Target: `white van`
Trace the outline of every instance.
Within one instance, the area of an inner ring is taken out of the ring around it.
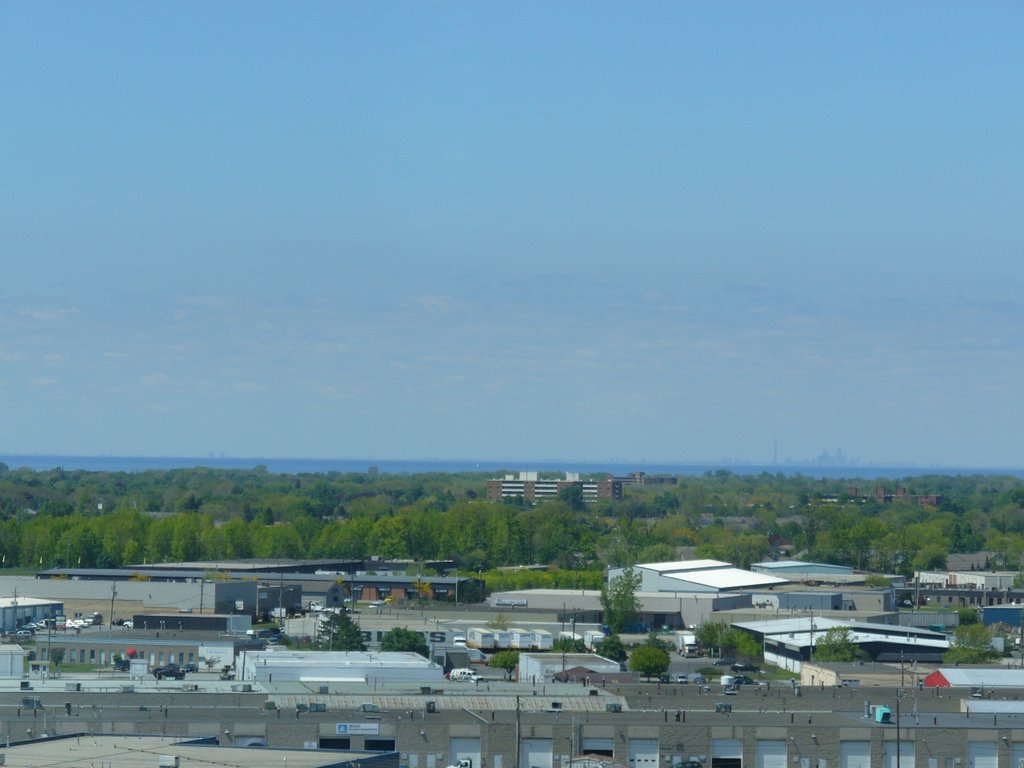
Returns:
[[[466,668],[452,669],[448,676],[450,681],[455,682],[476,682],[478,679],[478,675],[474,670]]]

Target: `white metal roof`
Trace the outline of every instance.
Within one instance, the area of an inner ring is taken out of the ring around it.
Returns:
[[[381,667],[392,669],[397,667],[414,668],[429,668],[436,665],[416,653],[406,652],[348,652],[296,651],[245,651],[246,655],[256,664],[264,664],[280,667],[292,666],[299,667],[314,665],[318,667],[354,668]]]
[[[786,579],[765,574],[758,574],[733,567],[717,568],[717,569],[683,573],[666,573],[662,575],[668,578],[722,590],[735,589],[749,587],[766,587],[789,583]]]
[[[654,563],[639,564],[635,567],[662,573],[682,572],[698,570],[703,570],[732,567],[730,563],[711,559],[702,559],[698,560],[678,561]]]
[[[1024,669],[1000,668],[964,668],[944,667],[937,670],[952,686],[959,687],[1024,687]]]
[[[0,607],[5,608],[30,607],[51,605],[62,602],[59,600],[42,599],[27,597],[4,597],[0,599]]]
[[[853,569],[848,567],[826,563],[809,562],[797,560],[781,560],[779,561],[766,561],[753,564],[752,567],[768,570],[807,569],[815,569],[830,570],[846,572],[852,572]]]
[[[850,640],[856,644],[884,641],[897,644],[942,650],[948,649],[950,643],[944,634],[928,630],[877,623],[845,621],[816,616],[812,618],[806,617],[768,621],[737,622],[732,626],[761,634],[769,639],[789,645],[804,647],[813,645],[823,638],[831,628],[848,628]]]

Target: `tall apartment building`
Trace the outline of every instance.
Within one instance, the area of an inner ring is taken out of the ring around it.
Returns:
[[[575,484],[582,487],[584,501],[589,503],[602,499],[622,499],[622,483],[620,479],[606,478],[599,480],[581,480],[579,473],[566,473],[564,479],[540,479],[537,472],[521,472],[516,475],[507,475],[503,478],[487,480],[487,497],[490,501],[505,498],[522,497],[533,502],[557,497],[562,490]]]

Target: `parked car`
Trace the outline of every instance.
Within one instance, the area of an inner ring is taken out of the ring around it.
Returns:
[[[690,682],[690,678],[689,674],[685,673],[680,673],[675,675],[675,682],[678,683],[686,684]]]
[[[732,671],[739,673],[742,672],[749,672],[758,673],[762,670],[755,665],[748,663],[736,663],[731,666]]]
[[[15,633],[15,637],[21,639],[28,639],[34,637],[34,632],[29,629],[21,628]]]
[[[734,658],[723,657],[723,658],[716,659],[713,663],[714,666],[730,666],[736,663]]]
[[[169,664],[154,669],[152,673],[157,680],[168,678],[179,680],[185,679],[186,672],[176,664]]]
[[[748,676],[744,675],[738,675],[733,678],[733,685],[757,685],[756,681]]]

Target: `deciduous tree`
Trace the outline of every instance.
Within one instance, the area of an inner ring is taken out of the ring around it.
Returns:
[[[641,575],[631,568],[627,568],[619,575],[613,578],[601,589],[600,600],[604,613],[605,622],[614,632],[619,633],[626,631],[637,622],[641,606],[636,594],[641,584]]]
[[[506,680],[511,678],[513,673],[518,665],[519,655],[518,651],[507,650],[497,652],[492,655],[488,661],[488,666],[492,668],[504,670]]]
[[[668,654],[659,648],[649,645],[642,645],[634,650],[629,660],[629,670],[648,678],[666,673],[669,667],[670,660]]]
[[[411,652],[419,654],[425,658],[429,658],[430,653],[428,644],[421,633],[401,627],[395,627],[386,633],[381,640],[381,650],[388,652]]]

